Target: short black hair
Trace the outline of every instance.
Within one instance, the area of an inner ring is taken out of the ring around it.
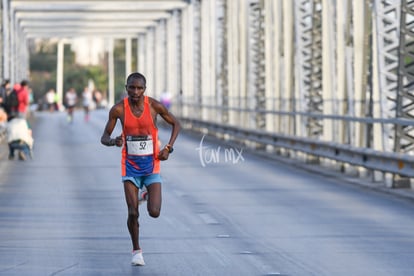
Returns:
[[[133,72],[135,73],[131,73],[127,78],[127,84],[130,80],[135,79],[140,79],[144,82],[144,86],[146,86],[146,79],[144,75],[138,72]]]
[[[22,86],[27,86],[28,85],[28,81],[26,80],[22,80],[20,84]]]

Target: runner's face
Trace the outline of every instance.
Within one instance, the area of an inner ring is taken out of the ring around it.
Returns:
[[[142,79],[136,78],[137,79],[132,79],[127,83],[126,88],[129,98],[133,101],[137,101],[141,99],[142,98],[146,88],[144,83]]]

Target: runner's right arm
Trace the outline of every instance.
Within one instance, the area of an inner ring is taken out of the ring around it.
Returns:
[[[123,118],[119,115],[122,113],[122,107],[123,106],[118,103],[112,107],[109,113],[108,121],[107,122],[103,133],[101,138],[101,142],[103,145],[110,146],[115,146],[120,147],[124,144],[123,143],[122,135],[118,136],[115,139],[110,137],[116,125],[117,119],[119,118]]]

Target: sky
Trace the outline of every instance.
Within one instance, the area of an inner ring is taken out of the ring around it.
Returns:
[[[104,39],[100,38],[83,37],[81,38],[76,38],[72,40],[72,50],[76,52],[76,63],[83,65],[97,65],[101,56],[103,55],[105,50],[105,46]]]

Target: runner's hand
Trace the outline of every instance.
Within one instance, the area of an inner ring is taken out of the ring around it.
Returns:
[[[119,137],[118,135],[115,139],[115,145],[118,147],[122,147],[123,143],[123,139],[121,134]]]
[[[167,148],[163,148],[162,151],[161,149],[158,155],[158,159],[162,161],[163,161],[167,160],[169,156],[169,152]]]

